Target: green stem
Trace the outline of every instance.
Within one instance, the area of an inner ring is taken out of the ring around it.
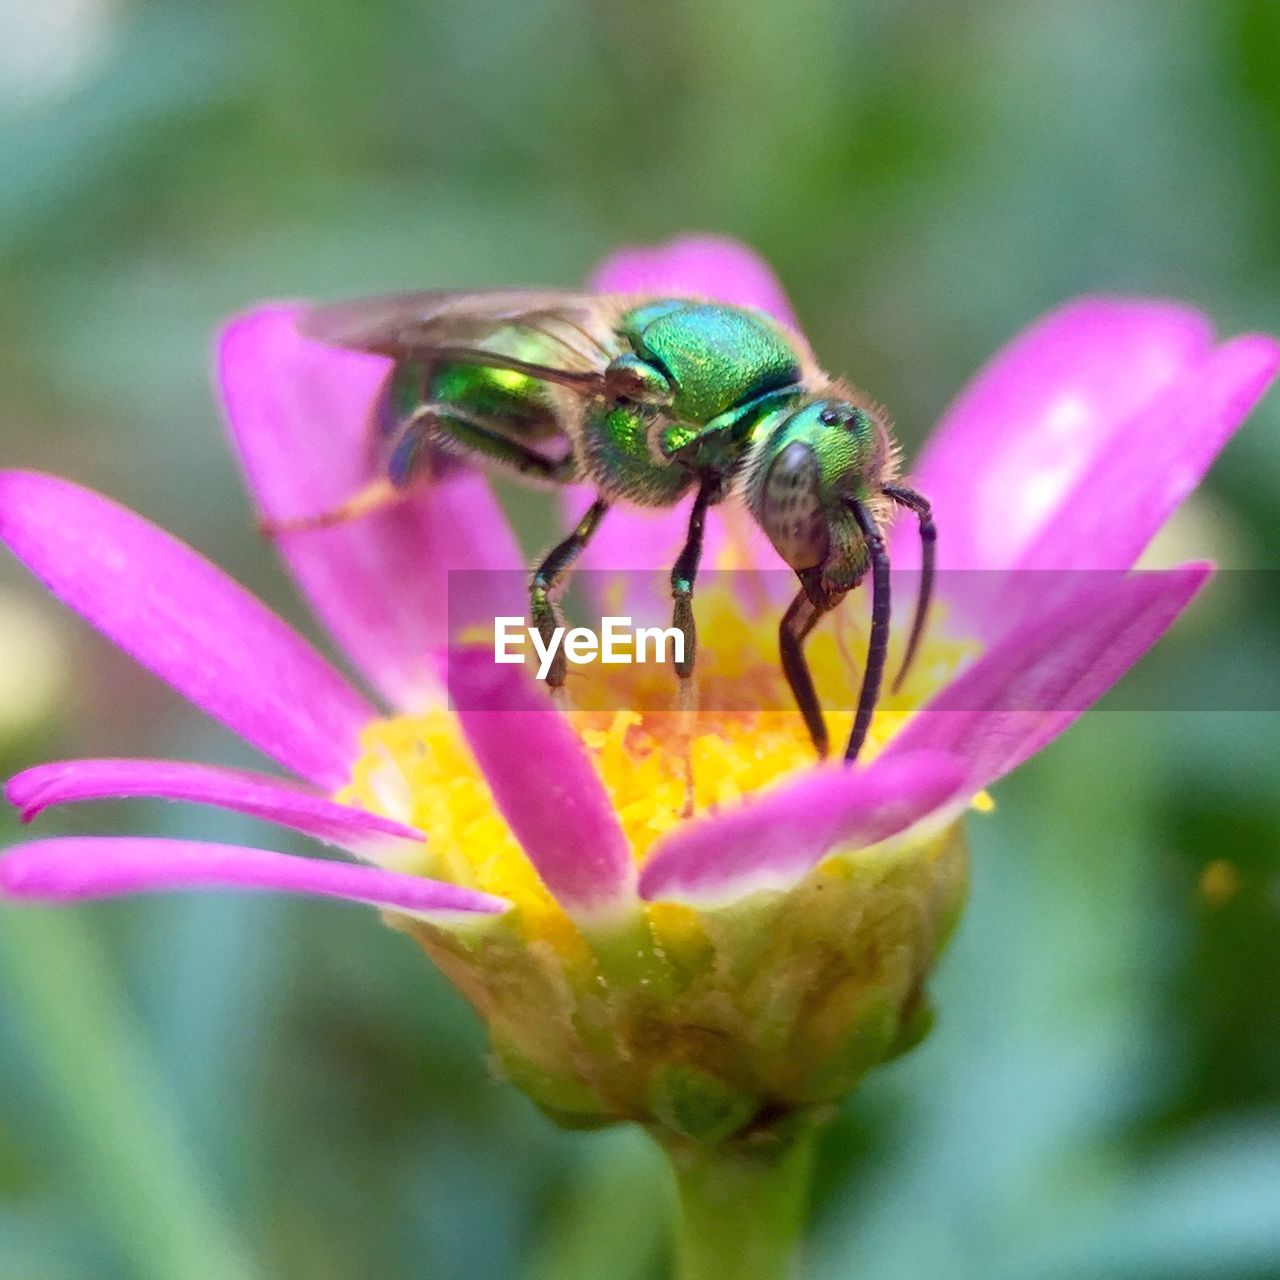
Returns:
[[[815,1129],[809,1125],[757,1146],[727,1144],[715,1147],[668,1144],[667,1149],[675,1175],[679,1212],[676,1242],[677,1280],[781,1280],[792,1275],[795,1252],[805,1221],[815,1148]]]
[[[61,909],[49,911],[26,906],[5,909],[0,916],[0,957],[8,990],[25,1013],[26,1030],[50,1097],[59,1107],[83,1177],[84,1212],[101,1214],[130,1262],[130,1274],[148,1280],[253,1280],[258,1271],[209,1198],[206,1182],[185,1144],[143,1034],[128,1015],[111,980],[109,959],[83,914]]]

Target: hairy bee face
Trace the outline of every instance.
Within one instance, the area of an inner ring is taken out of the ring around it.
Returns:
[[[746,498],[753,515],[783,560],[797,572],[819,568],[849,543],[852,520],[844,500],[863,497],[879,450],[877,424],[866,411],[844,401],[823,399],[805,405],[776,422],[757,447],[748,467]]]

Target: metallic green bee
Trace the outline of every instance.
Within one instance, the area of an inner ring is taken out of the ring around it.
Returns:
[[[889,562],[881,529],[894,503],[917,514],[923,550],[921,588],[899,683],[910,666],[923,629],[930,596],[936,535],[927,500],[897,483],[898,450],[884,416],[857,391],[823,374],[803,340],[758,311],[690,299],[599,296],[552,292],[409,293],[313,310],[302,323],[304,334],[331,345],[388,356],[396,362],[373,414],[381,471],[371,485],[331,512],[272,526],[271,532],[320,527],[366,514],[429,478],[442,452],[465,454],[525,477],[557,484],[587,482],[599,494],[575,528],[535,569],[530,585],[532,622],[548,640],[557,623],[556,592],[614,502],[667,509],[693,492],[687,538],[671,574],[675,624],[686,638],[680,680],[693,674],[696,641],[692,600],[708,507],[728,499],[745,505],[802,585],[780,624],[781,665],[820,756],[828,752],[827,733],[802,646],[818,621],[871,572],[872,626],[857,712],[844,757],[851,762],[861,750],[880,692],[889,633]],[[565,681],[563,656],[546,677],[554,688]]]

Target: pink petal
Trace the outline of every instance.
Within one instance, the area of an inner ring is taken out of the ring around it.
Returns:
[[[448,671],[451,700],[471,748],[484,771],[500,811],[551,893],[572,914],[600,913],[621,905],[632,892],[634,872],[627,842],[600,781],[581,743],[551,702],[549,696],[525,677],[521,668],[495,666],[490,653],[456,651],[449,655]]]
[[[450,569],[517,569],[524,561],[484,475],[465,468],[390,508],[334,528],[282,535],[281,551],[316,613],[374,686],[399,707],[417,707],[437,684],[431,654],[447,644],[447,574]],[[296,306],[265,306],[233,320],[222,333],[218,362],[222,393],[236,448],[261,513],[277,519],[324,512],[357,491],[373,476],[369,427],[372,404],[390,365],[382,358],[328,348],[300,337],[295,329]]]
[[[941,751],[968,760],[975,792],[1004,775],[1044,747],[1117,682],[1172,624],[1213,572],[1208,564],[1190,564],[1174,570],[1133,574],[1097,574],[1071,598],[1022,624],[985,654],[913,718],[885,751],[884,760],[925,751]]]
[[[1221,450],[1258,402],[1280,368],[1280,344],[1267,336],[1250,335],[1234,339],[1201,357],[1121,429],[1077,481],[1037,539],[1024,552],[1020,567],[1037,570],[1082,569],[1127,569],[1134,564],[1158,529],[1199,483]]]
[[[499,914],[510,906],[505,900],[453,885],[379,868],[301,857],[237,846],[153,838],[115,837],[67,837],[35,841],[10,849],[0,860],[0,894],[11,899],[70,901],[147,892],[196,889],[261,890],[339,898],[419,914],[453,912]]]
[[[20,810],[23,822],[30,822],[46,808],[59,804],[132,797],[148,797],[216,806],[286,827],[356,852],[367,852],[374,861],[378,850],[400,841],[420,842],[426,837],[418,830],[378,815],[337,803],[298,784],[240,770],[176,761],[141,759],[84,759],[42,764],[17,774],[6,785],[7,798]]]
[[[678,238],[658,247],[625,249],[608,257],[593,274],[588,287],[595,292],[703,298],[765,311],[794,330],[800,329],[781,284],[765,261],[742,243],[723,237],[693,235]]]
[[[167,681],[199,707],[290,770],[329,791],[344,783],[358,751],[358,732],[376,713],[325,660],[260,602],[197,553],[147,521],[95,493],[58,478],[32,473],[0,472],[0,537],[51,591],[154,674]]]
[[[890,759],[882,757],[863,770],[830,763],[808,770],[791,782],[726,811],[685,825],[659,843],[640,876],[640,897],[713,906],[761,889],[786,889],[839,847],[864,848],[896,835],[925,818],[957,802],[966,791],[968,770],[964,761],[943,754],[923,752]]]
[[[1127,423],[1204,359],[1212,344],[1211,326],[1199,312],[1165,303],[1096,298],[1076,301],[1046,316],[1010,344],[983,370],[946,413],[910,482],[932,500],[939,529],[939,566],[945,569],[1001,569],[1016,566],[1058,514],[1078,483],[1117,441]],[[903,569],[919,564],[912,522],[904,519],[895,527],[894,560]]]

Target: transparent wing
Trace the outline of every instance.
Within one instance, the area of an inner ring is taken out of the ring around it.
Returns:
[[[384,355],[399,360],[454,360],[517,370],[590,394],[602,387],[604,371],[611,359],[624,350],[615,328],[628,303],[614,297],[551,291],[496,291],[492,292],[426,292],[395,294],[316,308],[306,313],[299,327],[304,335],[327,344]]]

